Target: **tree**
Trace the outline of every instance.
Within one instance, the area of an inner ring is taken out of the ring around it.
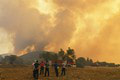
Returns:
[[[61,50],[58,52],[59,56],[63,57],[65,54],[64,50],[63,49],[59,49]]]
[[[72,59],[72,62],[75,62],[76,58],[75,52],[74,49],[72,49],[69,47],[68,46],[67,55],[70,62]]]
[[[75,51],[74,53],[74,49],[72,49],[69,47],[68,46],[67,55],[74,55]]]
[[[3,58],[4,57],[0,56],[0,63],[2,63]]]
[[[77,59],[76,62],[77,67],[79,67],[83,68],[86,64],[86,59],[83,57],[81,57]]]
[[[23,64],[23,60],[19,57],[15,55],[11,55],[9,56],[5,56],[5,57],[2,61],[3,64]]]
[[[87,57],[86,64],[88,66],[94,65],[93,64],[93,60],[88,58]]]
[[[63,60],[64,60],[65,53],[63,49],[60,49],[60,51],[58,53],[59,58]]]
[[[9,60],[10,64],[13,64],[17,58],[17,56],[15,55],[11,55],[10,57],[9,55]]]

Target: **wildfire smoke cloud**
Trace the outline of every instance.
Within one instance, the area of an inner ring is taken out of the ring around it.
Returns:
[[[96,60],[105,60],[113,62],[120,63],[119,61],[119,57],[120,49],[119,50],[120,44],[120,36],[119,38],[120,30],[120,26],[119,28],[120,22],[120,0],[0,0],[0,28],[1,28],[7,31],[7,33],[12,35],[10,40],[12,40],[11,45],[12,43],[14,48],[13,53],[17,53],[23,50],[26,51],[26,49],[35,50],[49,50],[56,51],[60,48],[64,48],[65,49],[69,46],[75,49],[77,56],[81,56],[90,57]],[[32,45],[36,49],[31,48]],[[3,34],[2,31],[1,34]]]

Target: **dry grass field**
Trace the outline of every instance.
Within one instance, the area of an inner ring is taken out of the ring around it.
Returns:
[[[54,69],[51,68],[50,71],[50,77],[45,77],[41,76],[40,75],[39,80],[120,80],[120,68],[97,68],[90,67],[86,68],[68,68],[67,71],[67,75],[63,77],[64,76],[57,77],[59,78],[55,77]],[[21,66],[17,67],[19,66],[16,66],[12,67],[0,67],[0,80],[34,80],[32,76],[32,67],[30,66]]]

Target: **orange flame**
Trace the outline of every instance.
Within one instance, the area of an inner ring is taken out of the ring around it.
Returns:
[[[28,53],[31,52],[32,52],[36,50],[34,45],[30,46],[29,46],[25,48],[25,49],[20,51],[19,54],[19,55],[23,55]]]

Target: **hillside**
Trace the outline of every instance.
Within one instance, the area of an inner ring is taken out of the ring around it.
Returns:
[[[55,54],[56,53],[44,51],[34,51],[36,52],[31,52],[27,54],[20,56],[20,58],[26,63],[31,64],[31,63],[35,61],[33,60],[40,60],[47,59],[49,56],[49,58],[53,58]],[[50,56],[47,55],[51,54],[50,55]]]

